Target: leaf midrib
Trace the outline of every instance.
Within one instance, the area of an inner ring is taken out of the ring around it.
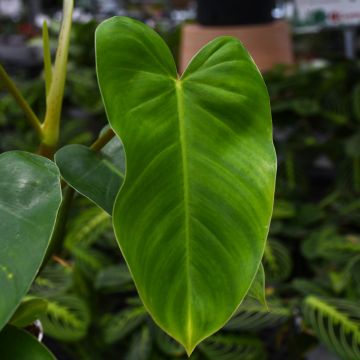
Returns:
[[[187,274],[186,278],[187,290],[186,298],[187,304],[187,332],[188,348],[191,348],[192,328],[191,306],[190,295],[191,291],[190,268],[190,225],[189,190],[189,184],[187,150],[187,142],[185,128],[184,105],[182,83],[180,79],[175,79],[175,84],[179,126],[179,130],[181,153],[183,172],[183,181],[184,203],[184,214],[185,230],[186,270]]]
[[[346,329],[352,331],[356,336],[360,336],[360,331],[358,327],[351,319],[348,314],[340,312],[336,307],[329,304],[325,301],[321,299],[314,296],[310,296],[304,301],[308,304],[319,311],[327,315],[331,318],[342,324]]]

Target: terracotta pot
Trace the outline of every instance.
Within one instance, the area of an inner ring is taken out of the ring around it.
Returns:
[[[283,21],[275,21],[267,24],[232,26],[207,26],[196,24],[187,24],[183,25],[182,30],[180,53],[179,61],[180,65],[180,71],[184,70],[191,59],[199,49],[210,41],[219,36],[229,35],[238,38],[246,47],[254,59],[260,70],[264,72],[271,69],[275,64],[292,64],[294,60],[293,55],[290,28],[287,22]]]

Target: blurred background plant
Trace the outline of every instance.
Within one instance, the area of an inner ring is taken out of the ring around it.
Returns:
[[[264,256],[268,309],[248,297],[224,329],[199,346],[190,359],[243,360],[321,359],[314,350],[321,344],[339,359],[360,360],[360,63],[356,60],[348,62],[337,57],[308,65],[278,66],[264,75],[271,99],[275,142],[279,162],[276,199],[268,243]],[[186,359],[185,350],[157,327],[147,314],[139,299],[127,268],[119,253],[112,229],[110,215],[78,195],[67,231],[64,248],[47,266],[37,279],[25,301],[36,300],[39,309],[38,316],[44,329],[46,343],[60,359],[114,359],[139,360]],[[98,19],[94,18],[73,25],[63,112],[61,144],[90,144],[107,122],[96,81],[94,54],[94,33]],[[0,106],[1,152],[13,149],[36,151],[36,136],[29,130],[15,101],[0,85]],[[36,113],[43,117],[45,109],[45,94],[41,65],[35,64],[23,66],[10,65],[11,74]],[[179,28],[159,21],[157,27],[176,55],[179,47]],[[31,46],[39,46],[38,30],[34,27],[35,33],[28,36]],[[50,32],[54,42],[59,29],[58,22],[51,21]],[[3,34],[14,31],[14,22],[1,24]],[[145,10],[161,14],[162,7],[158,4]],[[130,11],[137,12],[137,6],[129,4]],[[323,359],[332,359],[329,352]]]

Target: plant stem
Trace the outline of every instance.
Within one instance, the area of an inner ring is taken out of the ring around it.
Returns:
[[[51,160],[53,160],[53,157],[56,150],[56,147],[54,146],[49,146],[43,143],[41,143],[38,150],[38,154],[47,158]]]
[[[52,81],[47,98],[45,119],[42,127],[44,136],[42,143],[50,149],[55,149],[58,143],[60,128],[60,122],[63,99],[66,76],[71,26],[72,22],[73,4],[73,0],[64,0],[63,17],[59,38],[59,42],[55,62],[54,70],[52,74]]]
[[[42,126],[40,121],[22,95],[14,83],[8,75],[3,67],[0,64],[0,78],[9,92],[13,97],[23,111],[29,124],[33,127],[37,134],[40,140],[43,138]]]
[[[109,128],[106,132],[97,139],[90,147],[93,150],[98,151],[106,145],[115,135],[115,134],[111,128]]]
[[[55,262],[59,263],[60,265],[64,267],[72,269],[72,265],[63,259],[55,255],[53,255],[52,258]]]
[[[43,57],[44,65],[45,77],[46,97],[47,95],[48,97],[51,86],[52,78],[52,69],[51,56],[51,52],[49,42],[49,36],[47,22],[45,21],[44,20],[42,29],[43,49]]]

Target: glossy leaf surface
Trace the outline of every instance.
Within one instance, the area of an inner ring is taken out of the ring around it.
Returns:
[[[118,137],[114,136],[108,143],[103,146],[103,147],[100,151],[101,154],[111,161],[111,163],[115,165],[116,168],[120,170],[120,171],[124,176],[125,172],[125,156],[124,152],[123,145]],[[108,125],[101,130],[100,135],[101,136],[111,127]]]
[[[94,151],[85,146],[76,144],[66,146],[59,150],[55,156],[55,160],[65,180],[77,191],[91,200],[110,214],[111,214],[114,201],[122,183],[124,176],[120,169],[116,168],[110,159],[105,156]]]
[[[123,143],[126,155],[126,179],[114,205],[113,222],[117,238],[135,281],[140,297],[155,321],[168,333],[185,346],[188,353],[202,340],[222,327],[231,316],[246,294],[256,274],[264,249],[272,210],[276,167],[276,159],[272,139],[271,117],[268,94],[262,78],[251,58],[238,40],[230,37],[221,37],[208,44],[195,57],[180,79],[177,74],[175,63],[167,46],[155,32],[140,22],[123,17],[116,17],[102,23],[97,29],[96,40],[98,79],[110,124]]]
[[[44,345],[41,344],[34,336],[27,332],[19,329],[11,325],[7,325],[0,333],[0,339],[1,359],[12,360],[55,360],[55,358]]]
[[[60,175],[56,165],[49,160],[40,156],[18,151],[3,153],[0,157],[0,232],[1,236],[0,259],[0,329],[7,322],[26,293],[35,277],[48,246],[61,200]]]

